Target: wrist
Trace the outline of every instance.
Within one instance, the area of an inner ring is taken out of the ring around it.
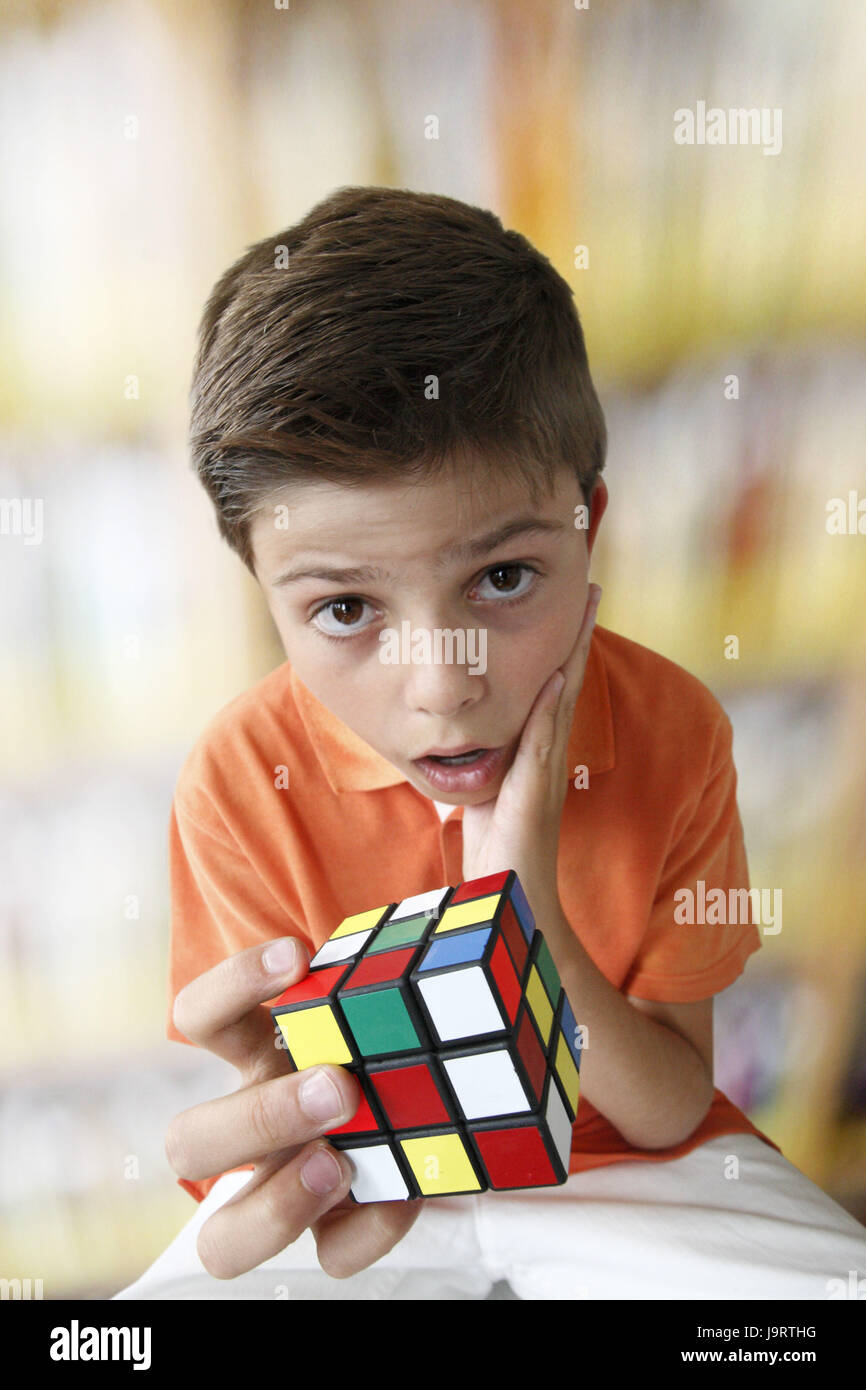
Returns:
[[[554,884],[544,883],[534,883],[521,877],[520,880],[537,926],[548,940],[555,939],[565,931],[570,931],[568,924],[563,911],[557,888]]]

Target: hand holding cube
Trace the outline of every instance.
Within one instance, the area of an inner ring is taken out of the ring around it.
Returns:
[[[578,1105],[580,1052],[574,1015],[541,932],[537,928],[515,871],[509,870],[451,888],[445,887],[346,918],[311,960],[309,976],[283,993],[271,1012],[293,1064],[298,1069],[324,1063],[342,1064],[355,1074],[365,1097],[352,1120],[326,1133],[331,1144],[347,1153],[357,1173],[350,1193],[357,1203],[560,1184],[567,1179],[572,1127]]]

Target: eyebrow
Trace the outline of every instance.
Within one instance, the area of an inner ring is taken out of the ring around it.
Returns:
[[[520,518],[468,542],[456,542],[440,550],[436,565],[437,570],[450,561],[466,561],[478,558],[519,535],[560,533],[567,528],[564,522],[530,518]],[[325,566],[306,568],[301,564],[283,572],[273,582],[273,587],[281,587],[306,579],[315,579],[348,585],[354,585],[380,581],[392,577],[380,568],[368,566],[344,568]]]

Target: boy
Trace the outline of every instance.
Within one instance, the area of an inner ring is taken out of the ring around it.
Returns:
[[[674,894],[704,882],[707,892],[748,887],[729,722],[711,693],[688,673],[655,653],[594,624],[600,590],[588,582],[590,556],[609,498],[602,477],[607,434],[569,287],[540,253],[491,214],[444,197],[381,188],[342,188],[296,226],[251,248],[216,284],[203,316],[191,398],[193,458],[223,534],[261,584],[288,660],[216,716],[182,768],[171,817],[172,922],[170,1038],[202,1045],[237,1066],[242,1086],[233,1094],[176,1116],[167,1137],[168,1159],[209,1217],[196,1228],[200,1281],[236,1280],[264,1264],[294,1297],[329,1297],[346,1280],[360,1297],[439,1297],[467,1272],[460,1297],[484,1297],[494,1274],[508,1276],[522,1297],[602,1297],[607,1285],[581,1237],[581,1188],[606,1168],[673,1165],[722,1136],[736,1136],[742,1160],[769,1176],[758,1207],[770,1204],[774,1181],[816,1191],[713,1085],[712,997],[740,974],[761,941],[755,925],[679,925]],[[292,1074],[265,1006],[305,975],[311,955],[346,914],[503,869],[516,868],[586,1035],[569,1182],[558,1189],[355,1206],[350,1200],[351,1163],[327,1143],[325,1133],[354,1114],[361,1094],[353,1077],[337,1065]],[[821,1298],[827,1278],[843,1273],[863,1231],[826,1197],[812,1232],[825,1240],[769,1269],[769,1293]],[[483,661],[385,659],[390,639],[408,631],[458,633],[480,642]],[[661,1296],[725,1295],[711,1263],[663,1282]],[[723,1160],[732,1140],[712,1152],[711,1204],[732,1205]],[[486,1233],[474,1259],[460,1243],[473,1218]],[[404,1272],[437,1268],[426,1284],[405,1284]]]

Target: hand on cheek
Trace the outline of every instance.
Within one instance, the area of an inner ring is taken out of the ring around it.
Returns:
[[[514,867],[532,905],[533,897],[550,901],[557,896],[556,869],[560,822],[568,781],[566,753],[575,707],[582,686],[601,589],[591,584],[582,623],[573,647],[562,666],[548,678],[536,697],[523,728],[515,757],[495,798],[477,806],[465,806],[463,818],[463,876],[466,880]]]

